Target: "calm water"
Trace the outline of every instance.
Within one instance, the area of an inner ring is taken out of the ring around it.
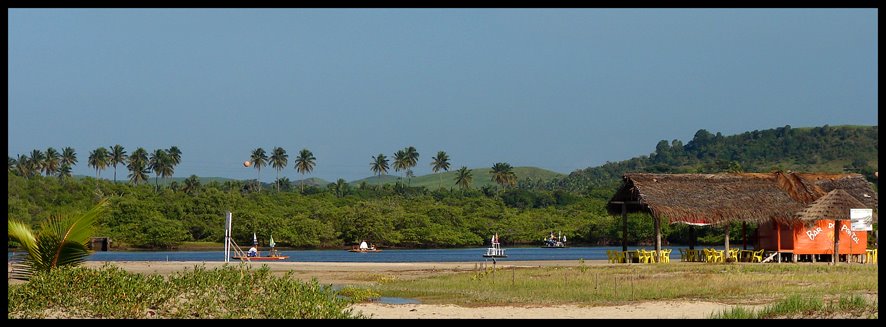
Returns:
[[[358,253],[341,250],[290,250],[278,251],[283,255],[290,257],[283,261],[296,262],[464,262],[489,260],[481,255],[485,253],[486,248],[461,248],[459,249],[421,249],[387,250],[376,253]],[[499,261],[518,260],[577,260],[582,258],[586,260],[607,260],[606,250],[621,250],[620,246],[609,247],[540,248],[536,247],[506,248],[507,258],[495,258]],[[223,251],[109,251],[107,252],[96,252],[88,257],[88,261],[224,261]],[[672,249],[671,258],[679,258],[678,248],[687,248],[684,246],[662,247]],[[654,247],[629,247],[629,250],[640,248],[650,250]],[[714,247],[722,250],[724,246]],[[8,256],[13,254],[9,251]]]

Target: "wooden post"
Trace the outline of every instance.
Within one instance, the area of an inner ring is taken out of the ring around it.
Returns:
[[[780,226],[781,225],[777,222],[776,221],[775,226],[777,233],[777,237],[776,252],[777,262],[781,263],[780,249],[781,243]]]
[[[655,251],[654,262],[660,262],[661,240],[660,221],[658,217],[653,217],[654,222],[655,242]]]
[[[840,220],[835,219],[834,222],[835,223],[834,228],[834,253],[832,261],[836,265],[837,262],[839,262],[839,228]]]
[[[725,228],[725,243],[724,258],[724,262],[729,262],[729,251],[730,247],[729,245],[730,227],[730,223],[727,221]]]
[[[746,250],[747,248],[747,237],[746,228],[747,226],[746,222],[742,222],[743,246],[743,250]]]
[[[622,202],[622,210],[623,226],[622,237],[623,235],[622,244],[623,252],[628,250],[627,249],[627,221],[626,208],[626,204]]]
[[[694,225],[689,225],[690,234],[689,243],[689,249],[692,250],[694,249],[696,238]]]

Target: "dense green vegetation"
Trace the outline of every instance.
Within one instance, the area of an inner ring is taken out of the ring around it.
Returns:
[[[377,175],[351,184],[342,179],[321,186],[296,184],[283,177],[272,184],[236,180],[208,181],[195,176],[161,185],[157,178],[171,179],[172,170],[182,159],[178,148],[158,149],[150,156],[142,147],[120,160],[130,169],[129,183],[90,178],[69,178],[70,166],[77,163],[74,149],[39,151],[9,159],[8,194],[8,216],[35,226],[55,212],[86,210],[103,197],[110,197],[110,213],[99,221],[99,234],[113,237],[116,246],[167,248],[186,242],[222,242],[224,212],[230,210],[235,216],[234,236],[240,244],[250,241],[253,231],[265,240],[272,235],[280,246],[308,248],[345,246],[365,239],[386,247],[431,247],[480,246],[495,232],[506,245],[539,243],[551,230],[563,232],[572,243],[620,245],[621,220],[606,213],[603,207],[619,184],[621,174],[628,171],[679,172],[764,171],[775,169],[872,173],[877,164],[877,126],[859,127],[853,126],[802,128],[786,127],[726,137],[701,130],[685,146],[679,141],[661,141],[652,155],[577,171],[565,177],[545,170],[498,162],[491,168],[450,170],[449,156],[442,150],[429,162],[436,174],[415,177],[410,173],[420,157],[414,146],[398,150],[391,159],[382,153],[372,157],[368,171]],[[283,170],[290,161],[284,149],[275,146],[269,157],[261,147],[252,151],[249,163],[260,177],[262,167]],[[652,244],[652,220],[645,213],[629,216],[628,244]],[[665,242],[687,244],[690,233],[685,225],[664,225],[662,229]],[[294,170],[303,175],[311,172],[317,161],[310,151],[303,148],[292,161]],[[698,244],[722,244],[723,227],[697,228]],[[107,158],[116,148],[94,150],[89,161],[98,174],[115,163]],[[731,225],[732,242],[741,243],[741,225]],[[404,172],[402,177],[387,176],[390,170]],[[146,182],[148,174],[155,174],[154,186]]]
[[[573,172],[566,177],[547,181],[543,180],[521,181],[521,186],[540,189],[563,189],[582,192],[596,188],[611,189],[620,183],[621,176],[627,172],[681,173],[708,173],[730,171],[761,172],[789,170],[803,172],[832,172],[836,173],[855,172],[863,174],[871,181],[875,180],[874,173],[878,166],[878,126],[827,126],[808,128],[792,128],[788,126],[773,129],[752,131],[726,137],[719,133],[713,134],[703,129],[697,131],[693,139],[684,145],[681,140],[661,140],[650,155],[617,162],[610,162],[598,167],[591,167]]]
[[[352,301],[338,296],[329,285],[321,285],[315,280],[307,284],[289,276],[272,276],[266,266],[257,270],[242,266],[238,267],[232,266],[211,270],[198,266],[193,269],[168,276],[129,273],[115,266],[107,265],[96,270],[80,267],[66,267],[36,274],[28,283],[8,286],[8,318],[256,318],[317,319],[360,318],[348,306]]]

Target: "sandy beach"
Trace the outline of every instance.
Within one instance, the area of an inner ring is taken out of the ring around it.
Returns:
[[[459,318],[596,318],[600,319],[617,318],[707,318],[712,313],[728,308],[728,304],[698,301],[657,301],[653,302],[640,302],[628,305],[587,307],[578,305],[465,307],[447,304],[397,304],[363,303],[354,305],[353,309],[373,318],[414,319]],[[348,284],[369,284],[384,276],[393,276],[399,279],[411,279],[477,269],[478,262],[399,263],[349,262],[263,262],[247,264],[256,268],[267,265],[275,275],[282,275],[291,272],[294,277],[303,280],[317,279],[320,283],[341,285]],[[202,266],[211,269],[223,266],[222,262],[91,262],[86,263],[86,267],[99,267],[105,264],[112,264],[130,272],[146,274],[169,274]],[[510,261],[498,263],[497,267],[503,268],[516,267],[577,266],[577,260],[553,260],[549,261]],[[585,265],[606,265],[606,260],[588,260]]]

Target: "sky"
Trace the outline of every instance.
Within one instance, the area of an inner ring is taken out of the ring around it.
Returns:
[[[179,146],[183,161],[176,167],[174,177],[200,176],[254,179],[260,172],[242,166],[254,148],[284,147],[291,163],[279,174],[294,181],[303,178],[292,166],[298,151],[306,147],[316,156],[316,168],[307,177],[350,181],[371,176],[371,157],[414,146],[420,154],[415,176],[431,173],[431,158],[443,150],[450,156],[451,169],[491,167],[496,162],[538,167],[563,173],[652,153],[658,141],[678,139],[687,143],[700,128],[726,135],[785,126],[878,125],[878,9],[8,9],[8,153],[13,157],[38,149],[74,147],[79,160],[72,173],[95,176],[86,163],[90,150],[120,144],[130,153],[140,146],[149,151]],[[270,183],[277,172],[265,166],[259,179]],[[126,167],[118,167],[118,179],[126,179]],[[114,169],[106,169],[100,177],[111,178]]]

